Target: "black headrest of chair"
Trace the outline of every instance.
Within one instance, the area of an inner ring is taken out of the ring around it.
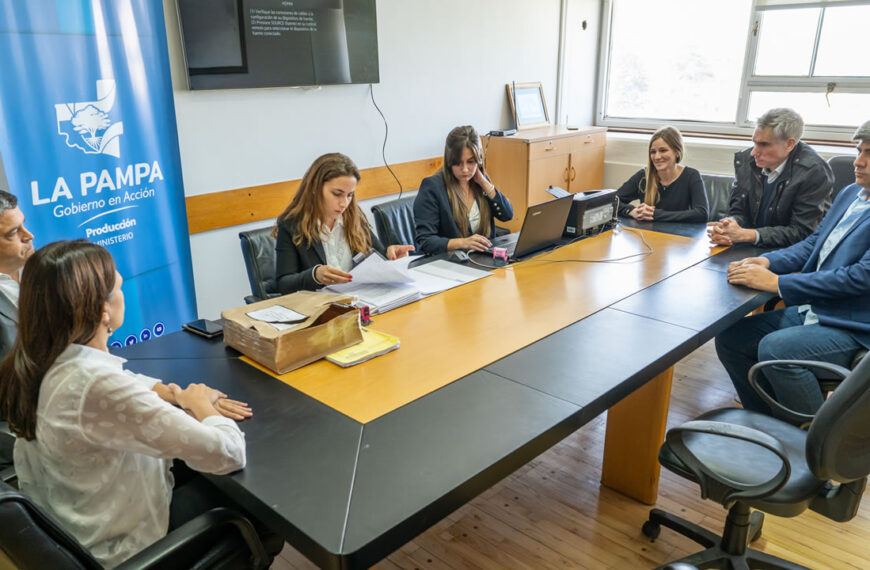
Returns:
[[[275,239],[271,234],[273,226],[240,232],[239,236],[243,255],[253,296],[260,300],[278,295],[277,285],[275,281]]]
[[[819,479],[836,481],[845,483],[863,478],[870,474],[870,358],[864,358],[851,373],[836,389],[821,406],[809,428],[806,453],[808,463],[812,471]]]
[[[853,163],[856,157],[847,155],[840,155],[829,158],[828,163],[833,171],[834,179],[832,198],[834,197],[844,188],[855,182],[854,167]]]
[[[413,212],[413,204],[416,197],[412,196],[388,201],[371,207],[378,235],[385,247],[399,244],[417,246],[415,239],[415,222]]]

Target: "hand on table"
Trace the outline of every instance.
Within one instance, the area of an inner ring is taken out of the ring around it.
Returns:
[[[630,216],[639,221],[652,221],[654,217],[655,206],[651,206],[644,203],[641,203],[629,212]]]
[[[466,238],[455,238],[450,240],[448,250],[463,250],[484,251],[491,246],[490,240],[483,236],[478,234],[475,234]]]
[[[778,293],[778,275],[769,270],[769,259],[762,257],[750,258],[729,264],[727,276],[729,284],[741,285],[762,291]]]

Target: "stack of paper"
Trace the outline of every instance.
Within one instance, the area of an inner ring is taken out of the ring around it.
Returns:
[[[357,344],[326,356],[326,359],[342,367],[348,367],[360,363],[389,352],[398,348],[400,343],[398,337],[369,329],[362,328],[363,341]]]
[[[416,258],[407,257],[392,261],[386,260],[378,254],[372,254],[350,271],[354,282],[330,286],[329,290],[343,294],[356,296],[361,303],[369,306],[372,314],[378,314],[417,300],[425,296],[437,293],[468,282],[490,276],[489,272],[459,265],[443,260],[439,260],[410,269],[407,265]]]

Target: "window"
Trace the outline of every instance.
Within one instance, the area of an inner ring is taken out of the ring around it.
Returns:
[[[866,120],[870,106],[870,58],[863,51],[866,22],[870,21],[870,0],[672,0],[668,2],[650,2],[646,0],[607,0],[606,5],[597,115],[599,123],[612,126],[655,127],[668,122],[686,130],[728,133],[751,132],[755,119],[769,108],[786,106],[796,109],[805,119],[807,136],[847,140],[856,126]]]

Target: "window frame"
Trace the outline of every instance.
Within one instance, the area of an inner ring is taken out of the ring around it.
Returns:
[[[807,93],[825,93],[831,84],[835,84],[834,93],[870,93],[870,77],[842,76],[761,76],[753,74],[758,48],[758,38],[764,12],[770,11],[809,8],[822,8],[816,30],[810,70],[814,71],[824,17],[824,8],[847,6],[870,5],[870,0],[849,0],[819,1],[783,0],[777,5],[759,5],[758,0],[753,0],[747,21],[745,49],[735,119],[729,122],[656,119],[651,118],[609,117],[605,115],[612,43],[613,5],[616,0],[604,0],[601,15],[601,36],[599,44],[599,59],[595,116],[596,124],[600,126],[636,129],[657,129],[665,122],[687,132],[723,135],[752,136],[756,118],[747,116],[752,91],[773,91]],[[850,141],[855,128],[829,125],[806,125],[803,138],[832,141]]]

